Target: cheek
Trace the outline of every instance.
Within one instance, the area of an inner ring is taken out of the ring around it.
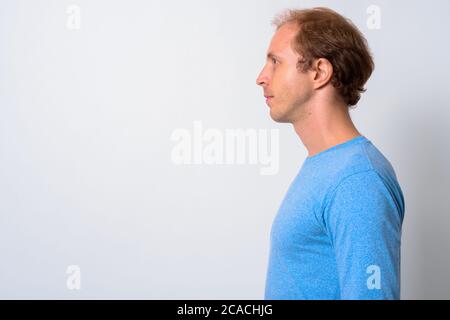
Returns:
[[[295,74],[290,78],[291,88],[292,91],[297,93],[298,94],[304,94],[310,91],[312,87],[312,83],[309,80],[308,76],[305,74]]]
[[[299,73],[295,68],[289,67],[288,69],[280,68],[273,73],[272,84],[274,95],[276,95],[277,100],[287,100],[296,99],[300,96],[303,96],[308,93],[310,89],[310,84],[307,75]]]
[[[280,81],[282,82],[285,89],[289,92],[295,91],[300,85],[301,78],[295,70],[290,69],[286,72],[285,72],[282,78],[284,78]]]

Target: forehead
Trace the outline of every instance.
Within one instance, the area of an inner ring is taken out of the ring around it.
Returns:
[[[274,34],[270,43],[268,53],[279,54],[286,54],[293,53],[293,48],[292,50],[291,44],[298,30],[298,28],[295,24],[291,23],[286,23],[279,28]]]

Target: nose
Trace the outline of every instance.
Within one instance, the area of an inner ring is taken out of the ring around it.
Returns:
[[[257,78],[256,80],[256,84],[262,86],[267,86],[269,79],[267,73],[265,71],[265,67],[260,73]]]

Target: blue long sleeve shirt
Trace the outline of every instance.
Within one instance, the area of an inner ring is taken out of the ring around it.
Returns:
[[[401,231],[405,208],[403,195],[394,170],[390,163],[375,146],[364,136],[359,136],[305,159],[297,175],[291,184],[273,222],[270,235],[270,248],[265,291],[265,299],[400,299],[400,255]]]

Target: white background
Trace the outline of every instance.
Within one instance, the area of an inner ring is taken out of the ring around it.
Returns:
[[[450,4],[447,0],[419,1],[270,1],[266,0],[188,1],[0,0],[0,298],[47,298],[252,299],[263,299],[271,223],[289,185],[307,154],[291,125],[275,123],[270,119],[261,88],[256,85],[256,77],[264,64],[266,51],[274,30],[270,23],[275,14],[286,8],[329,6],[352,20],[366,36],[375,59],[376,67],[361,101],[351,114],[358,129],[381,150],[394,166],[405,197],[406,209],[402,242],[402,298],[450,298],[450,154],[449,57]],[[223,130],[230,128],[280,129],[280,169],[277,175],[263,176],[256,165],[174,165],[171,160],[171,133],[178,128],[192,129],[194,120],[200,120],[205,127]],[[70,264],[81,267],[81,290],[68,290],[66,269]],[[374,4],[381,8],[381,29],[368,29],[366,8]],[[67,7],[73,4],[81,9],[81,29],[74,30],[67,27]]]

